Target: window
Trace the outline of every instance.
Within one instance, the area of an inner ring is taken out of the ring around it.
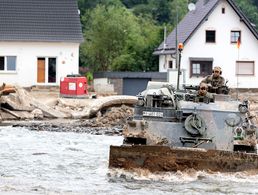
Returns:
[[[231,43],[237,43],[238,39],[239,39],[241,43],[241,32],[239,31],[231,31],[231,36],[230,40],[231,38]]]
[[[255,74],[255,68],[254,61],[237,61],[236,64],[236,75],[251,75],[251,76]]]
[[[48,82],[51,83],[56,83],[56,58],[48,58]]]
[[[168,62],[168,67],[169,69],[173,69],[173,61],[171,60],[169,61]]]
[[[223,6],[222,10],[222,14],[225,14],[225,8]]]
[[[3,70],[5,70],[5,58],[4,57],[0,57],[0,68],[1,72]]]
[[[199,76],[203,77],[211,74],[212,72],[212,61],[191,61],[190,68],[190,77],[199,77]]]
[[[7,72],[12,71],[16,71],[16,56],[0,56],[0,71],[4,71]]]
[[[16,57],[14,56],[8,56],[6,57],[7,65],[7,71],[15,71],[16,69]]]
[[[201,73],[200,66],[200,64],[198,63],[193,63],[192,66],[192,72],[194,75],[199,74]]]
[[[206,43],[215,43],[215,42],[216,38],[215,40],[216,36],[216,31],[212,30],[206,30]]]

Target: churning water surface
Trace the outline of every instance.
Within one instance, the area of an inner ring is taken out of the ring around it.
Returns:
[[[120,145],[122,142],[122,137],[114,136],[95,135],[72,133],[67,133],[40,131],[30,131],[24,128],[4,127],[0,127],[0,194],[20,194],[24,195],[33,194],[61,194],[68,195],[87,194],[91,195],[96,194],[107,194],[116,195],[127,194],[127,195],[174,194],[258,194],[258,173],[248,172],[226,174],[218,173],[197,172],[192,170],[186,172],[182,172],[159,174],[154,174],[141,170],[137,170],[134,172],[128,172],[117,169],[108,170],[109,145]]]

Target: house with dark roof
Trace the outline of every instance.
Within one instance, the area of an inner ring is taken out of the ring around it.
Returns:
[[[79,14],[77,0],[0,0],[0,83],[18,84],[22,86],[43,85],[59,85],[60,78],[70,74],[78,74],[79,70],[79,45],[83,42],[83,38]]]
[[[220,66],[222,69],[222,74],[228,82],[228,85],[233,88],[258,88],[258,77],[257,73],[258,53],[258,34],[253,25],[236,5],[233,0],[198,0],[194,8],[182,19],[177,26],[166,38],[154,52],[154,55],[159,55],[159,72],[168,72],[169,81],[173,83],[177,81],[177,67],[179,64],[177,59],[179,59],[176,49],[178,43],[184,43],[184,48],[181,57],[181,69],[180,84],[199,84],[202,79],[207,75],[211,74],[213,66]]]

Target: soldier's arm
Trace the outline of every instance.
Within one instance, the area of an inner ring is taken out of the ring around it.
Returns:
[[[206,83],[207,85],[208,81],[208,76],[204,78],[200,83]]]
[[[225,80],[222,76],[219,83],[219,86],[224,86],[225,84]]]

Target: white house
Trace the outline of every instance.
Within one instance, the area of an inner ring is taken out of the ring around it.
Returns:
[[[233,88],[258,88],[258,77],[257,73],[258,53],[258,34],[254,27],[232,0],[198,0],[195,9],[189,12],[178,25],[174,30],[156,50],[154,54],[159,56],[159,71],[164,72],[168,71],[169,81],[174,82],[177,80],[177,75],[176,50],[176,43],[184,43],[184,48],[182,52],[181,68],[182,70],[181,83],[190,84],[199,84],[203,77],[212,73],[212,67],[219,66],[222,68],[222,74],[227,81],[228,79],[228,85]],[[240,46],[238,50],[237,43],[239,39]]]
[[[79,46],[83,39],[80,20],[77,3],[77,0],[5,0],[1,0],[0,5],[0,84],[4,82],[10,84],[19,84],[20,86],[45,85],[59,85],[60,78],[69,74],[78,74],[79,68]]]

